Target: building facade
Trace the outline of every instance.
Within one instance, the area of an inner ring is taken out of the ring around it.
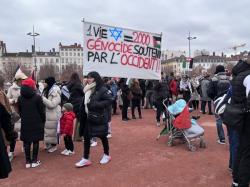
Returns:
[[[164,61],[178,57],[185,56],[186,56],[186,52],[185,51],[177,50],[165,50],[161,51],[161,60]]]
[[[83,69],[83,47],[79,44],[76,43],[72,45],[63,45],[60,43],[59,42],[59,47],[60,65],[60,72],[63,72],[66,68],[68,65],[72,65],[72,64],[79,69]]]
[[[225,65],[226,61],[226,57],[223,55],[224,56],[219,56],[215,55],[215,53],[212,54],[214,55],[203,55],[197,56],[193,58],[193,63],[194,61],[193,68],[194,68],[198,66],[201,66],[204,70],[208,70],[209,69],[213,66],[221,65]]]

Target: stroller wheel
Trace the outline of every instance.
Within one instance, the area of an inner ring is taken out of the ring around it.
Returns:
[[[192,145],[189,145],[189,149],[191,152],[195,152],[196,151],[196,147]]]
[[[169,147],[172,147],[173,145],[173,141],[171,140],[169,141],[167,142],[169,143],[167,143]]]

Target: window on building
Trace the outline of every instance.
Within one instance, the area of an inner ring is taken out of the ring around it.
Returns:
[[[64,52],[61,52],[61,56],[64,56]]]
[[[72,54],[73,53],[69,52],[69,56],[72,56]]]
[[[66,57],[65,62],[68,63],[68,58],[67,59]]]
[[[65,52],[65,56],[68,56],[68,52]]]
[[[61,62],[64,63],[64,58],[63,59],[62,57]]]
[[[43,61],[43,59],[41,57],[39,61],[40,61],[41,64]]]
[[[74,53],[74,56],[76,56],[76,53]]]

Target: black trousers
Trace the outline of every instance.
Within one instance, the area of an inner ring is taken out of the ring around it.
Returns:
[[[139,116],[141,117],[141,108],[140,99],[132,99],[132,116],[135,116],[135,109],[137,106]]]
[[[199,109],[199,101],[197,100],[193,100],[192,102],[192,106],[194,109],[195,110]]]
[[[38,157],[39,145],[39,141],[35,141],[37,142],[24,142],[25,155],[26,159],[26,163],[29,163],[36,162]],[[31,146],[33,143],[33,149],[32,158],[31,155]]]
[[[129,104],[130,104],[128,99],[123,99],[122,112],[122,119],[127,119],[128,117],[127,112],[128,114],[128,110]]]
[[[85,159],[89,159],[90,150],[91,138],[89,136],[85,136],[84,139],[84,157]],[[104,154],[109,155],[109,147],[108,138],[105,136],[101,137],[99,137],[101,140],[103,145],[104,153]]]
[[[212,113],[211,102],[212,101],[201,101],[201,109],[203,113],[205,113],[206,107],[206,102],[208,105],[209,113]]]
[[[74,146],[72,138],[72,136],[66,135],[64,137],[65,148],[68,150],[72,151],[73,153],[74,149]]]
[[[236,165],[233,169],[233,177],[234,181],[239,183],[239,187],[247,187],[249,186],[250,178],[250,138],[250,129],[249,124],[246,124],[244,130],[242,130],[239,134],[239,139],[240,139],[238,152],[236,164],[234,165]],[[248,117],[247,121],[249,121],[250,117]]]
[[[157,102],[156,107],[157,111],[156,109],[156,118],[157,122],[160,122],[160,118],[163,113],[165,114],[165,117],[167,117],[165,108],[163,104]],[[166,120],[165,118],[164,121]]]
[[[14,139],[15,140],[11,140],[10,143],[10,152],[14,152],[16,144],[16,140]]]

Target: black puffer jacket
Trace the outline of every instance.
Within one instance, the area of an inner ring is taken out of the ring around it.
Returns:
[[[163,100],[170,97],[170,93],[169,92],[168,87],[165,83],[161,83],[160,82],[156,83],[156,84],[154,88],[154,97],[156,106],[162,106],[163,104],[162,105]]]
[[[21,137],[20,137],[22,141],[31,142],[39,141],[43,140],[44,136],[44,127],[46,119],[45,107],[42,100],[41,96],[37,95],[33,89],[27,86],[22,86],[21,89],[21,95],[18,99],[18,107],[21,119]]]
[[[11,171],[11,164],[10,164],[8,155],[6,149],[3,137],[2,130],[4,131],[7,139],[10,140],[11,129],[10,120],[10,115],[6,110],[2,104],[0,104],[0,179],[5,178],[7,178],[9,174]]]
[[[105,86],[102,86],[94,91],[94,92],[90,97],[90,101],[88,105],[87,104],[89,112],[94,112],[104,114],[104,120],[102,124],[92,124],[88,121],[87,116],[85,109],[84,98],[82,99],[82,103],[80,109],[81,113],[80,114],[80,135],[82,136],[95,137],[100,137],[107,136],[108,132],[108,108],[111,106],[112,102],[112,96],[111,94]]]
[[[247,63],[243,61],[239,61],[234,67],[232,71],[233,75],[232,86],[233,93],[232,91],[231,103],[234,104],[241,104],[245,105],[247,101],[246,94],[246,88],[243,84],[244,79],[249,75],[250,75],[250,64]]]

